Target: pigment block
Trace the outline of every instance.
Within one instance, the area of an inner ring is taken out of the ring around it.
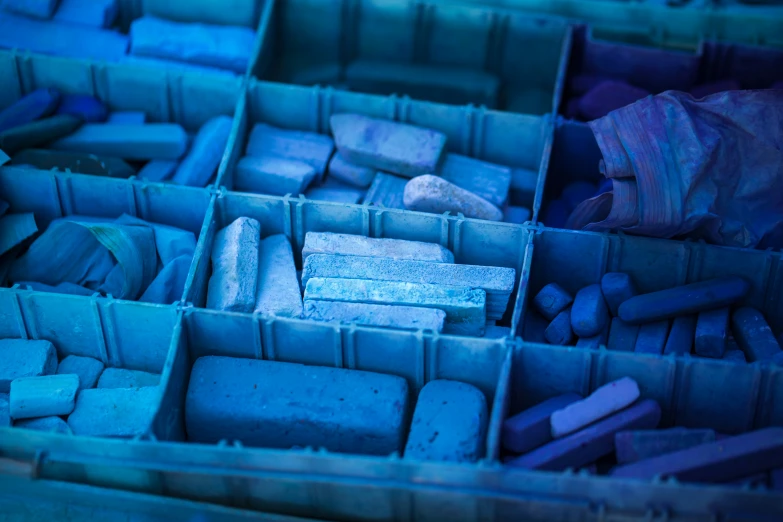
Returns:
[[[624,302],[637,294],[632,280],[628,274],[617,272],[605,273],[601,280],[601,290],[612,315],[617,317],[619,306]]]
[[[131,160],[178,159],[187,151],[188,137],[181,125],[169,123],[152,123],[143,125],[95,124],[85,124],[70,136],[57,140],[50,145],[51,149],[117,157]]]
[[[639,353],[659,355],[663,353],[667,341],[669,330],[669,320],[664,320],[643,324],[639,329],[638,334],[634,348],[634,353]]]
[[[258,280],[258,268],[261,230],[259,222],[254,219],[242,217],[236,220],[215,235],[211,256],[212,264],[212,273],[208,284],[207,307],[218,310],[250,313],[254,309]]]
[[[249,137],[245,153],[250,156],[266,157],[271,156],[302,162],[308,164],[315,170],[315,174],[319,179],[323,178],[334,149],[334,141],[328,136],[311,132],[282,129],[263,123],[257,123],[253,127]]]
[[[8,393],[0,393],[0,428],[11,427],[13,422],[10,416],[10,402]]]
[[[532,214],[531,210],[527,208],[518,206],[507,206],[503,212],[503,222],[518,224],[522,224],[531,219]]]
[[[542,288],[533,300],[533,304],[537,311],[545,318],[551,321],[561,312],[569,306],[573,301],[573,297],[559,285],[556,283],[550,283]]]
[[[550,418],[552,414],[582,399],[581,395],[574,393],[568,393],[551,398],[507,419],[503,424],[502,437],[502,444],[506,450],[517,453],[525,453],[545,444],[552,440],[550,422]]]
[[[159,182],[169,179],[176,172],[180,162],[176,160],[153,160],[146,163],[145,166],[141,168],[136,176],[140,179],[155,182]]]
[[[500,221],[504,217],[501,210],[486,200],[437,176],[429,175],[422,175],[414,178],[406,184],[403,201],[406,208],[410,210],[440,214],[445,212],[460,213],[468,218],[483,219],[493,221]]]
[[[314,187],[307,190],[304,195],[307,199],[346,204],[358,204],[363,196],[363,192],[355,189],[347,188]]]
[[[571,343],[573,339],[573,332],[571,326],[571,310],[569,308],[559,313],[551,322],[545,331],[545,337],[547,342],[554,345],[567,345]]]
[[[79,379],[77,375],[70,374],[18,378],[12,381],[10,387],[10,414],[13,419],[21,419],[62,415],[68,415],[73,411],[74,403],[79,387]]]
[[[291,245],[286,235],[272,235],[260,242],[260,256],[258,264],[258,281],[255,304],[255,312],[260,314],[294,318],[299,318],[302,314],[302,302]]]
[[[440,176],[451,183],[478,196],[496,206],[500,207],[506,202],[511,182],[511,169],[502,166],[458,154],[446,153],[440,172]]]
[[[181,23],[149,16],[144,16],[133,21],[130,28],[131,46],[130,51],[133,55],[177,61],[229,70],[242,74],[246,71],[252,56],[255,42],[255,32],[247,27],[213,25],[197,23]]]
[[[534,310],[528,309],[525,314],[525,320],[523,330],[523,339],[529,342],[540,343],[547,342],[545,334],[548,324],[547,320]]]
[[[328,165],[328,171],[330,176],[340,180],[351,185],[359,187],[367,187],[372,184],[376,174],[376,170],[371,168],[364,167],[352,164],[344,159],[341,154],[335,153],[330,161]]]
[[[757,309],[750,307],[743,307],[735,310],[732,316],[732,332],[737,343],[749,362],[762,361],[768,360],[781,352],[781,348],[763,314]]]
[[[736,276],[728,276],[636,296],[622,303],[619,309],[619,316],[625,321],[632,324],[638,324],[666,319],[681,315],[694,314],[704,311],[713,310],[730,305],[744,297],[750,289],[749,283],[743,278]]]
[[[74,410],[67,420],[69,426],[75,435],[103,437],[113,437],[130,438],[147,434],[159,408],[162,391],[156,387],[95,389],[83,390],[78,396]]]
[[[99,377],[104,370],[104,364],[99,360],[92,358],[73,355],[69,355],[61,361],[57,369],[57,374],[76,374],[79,378],[79,390],[94,388],[97,382]]]
[[[770,427],[742,434],[736,436],[647,459],[615,468],[610,474],[615,478],[633,478],[651,480],[654,476],[675,477],[682,482],[725,482],[752,475],[759,472],[783,466],[783,427]]]
[[[124,124],[128,125],[133,124],[138,125],[142,125],[146,123],[146,114],[141,111],[114,111],[109,113],[107,120],[107,123],[120,124]]]
[[[416,260],[440,263],[454,263],[454,257],[452,252],[438,244],[385,238],[371,238],[363,236],[325,232],[307,232],[305,236],[305,242],[302,252],[303,264],[310,254],[329,254]]]
[[[84,25],[96,28],[110,28],[113,24],[117,17],[119,10],[118,0],[59,0],[59,5],[53,17],[54,22],[77,25]]]
[[[673,428],[661,430],[622,431],[615,435],[615,447],[617,462],[621,465],[689,448],[695,446],[715,441],[715,431],[708,429],[694,429]]]
[[[72,434],[71,430],[67,423],[60,417],[56,416],[47,416],[49,417],[44,417],[28,419],[21,419],[14,422],[14,427],[39,431],[59,433],[60,434]]]
[[[151,373],[142,371],[117,368],[106,368],[101,374],[96,387],[102,389],[125,388],[140,388],[144,387],[157,386],[160,381],[160,374]]]
[[[343,255],[312,254],[305,259],[302,276],[302,282],[305,286],[311,277],[357,279],[448,285],[454,285],[482,289],[487,293],[487,317],[491,320],[501,319],[507,308],[515,283],[515,270],[510,268],[438,263],[406,259],[392,259],[380,257],[366,257]]]
[[[345,159],[355,164],[408,177],[413,177],[437,171],[445,148],[446,136],[440,132],[391,121],[371,118],[356,114],[333,114],[330,120],[331,127],[338,150]]]
[[[614,437],[617,432],[625,430],[654,429],[660,421],[661,409],[654,400],[644,400],[636,404],[575,433],[553,441],[509,462],[507,465],[528,469],[559,471],[569,468],[578,468],[589,464],[614,451]]]
[[[674,354],[680,356],[691,352],[695,336],[697,315],[687,315],[685,316],[676,317],[672,323],[664,349],[664,355]]]
[[[186,156],[181,161],[172,180],[175,183],[188,186],[205,187],[217,170],[223,156],[232,128],[232,117],[223,115],[212,118],[202,125],[195,137]]]
[[[582,288],[575,296],[571,310],[571,318],[572,328],[575,334],[581,337],[591,337],[599,334],[609,324],[609,312],[607,307],[599,284],[594,284]]]
[[[0,341],[0,393],[9,393],[10,385],[13,380],[26,377],[34,377],[54,374],[58,368],[57,353],[51,342],[43,340],[4,339]]]
[[[649,95],[647,91],[630,85],[624,82],[613,80],[607,80],[598,84],[581,97],[579,104],[579,113],[585,120],[590,121],[603,117],[612,111],[629,105]]]
[[[726,348],[729,325],[729,307],[714,310],[702,312],[698,315],[696,327],[694,352],[703,357],[718,358],[722,358],[725,352]]]
[[[80,153],[39,149],[26,149],[13,156],[12,165],[29,165],[42,170],[56,169],[61,171],[119,178],[127,178],[136,174],[135,169],[121,159],[117,158]]]
[[[245,156],[238,161],[234,178],[235,189],[250,192],[282,196],[288,194],[297,195],[304,192],[316,175],[316,170],[310,165],[302,161],[267,155],[268,156]]]
[[[0,256],[11,250],[36,234],[38,230],[33,213],[25,213],[21,214],[11,214],[0,217]]]
[[[380,305],[360,303],[305,300],[303,318],[312,320],[345,323],[355,323],[359,325],[413,330],[426,329],[442,332],[444,326],[446,315],[442,310],[416,307]]]
[[[44,146],[61,138],[68,136],[74,132],[82,125],[82,121],[77,117],[68,115],[57,115],[18,126],[0,133],[0,147],[9,154],[13,155],[24,149]]]
[[[388,208],[405,209],[404,198],[405,187],[409,179],[380,172],[377,172],[364,198],[364,204],[380,206]]]
[[[736,363],[743,364],[747,363],[746,356],[741,350],[737,349],[727,349],[722,358],[722,360]]]
[[[638,385],[632,378],[625,377],[601,386],[586,398],[571,404],[560,410],[553,412],[551,418],[552,438],[560,438],[582,429],[631,405],[639,398],[640,394]]]
[[[330,451],[385,455],[401,450],[405,436],[405,417],[408,405],[408,385],[403,378],[369,372],[262,360],[209,356],[196,359],[192,369],[185,404],[185,420],[188,439],[193,442],[215,443],[223,439],[238,440],[247,446],[278,448],[305,447],[323,447]]]
[[[7,11],[33,18],[43,19],[46,20],[51,18],[57,8],[59,0],[4,0],[2,4],[2,8]]]
[[[447,317],[446,332],[477,336],[483,335],[486,322],[486,293],[482,290],[456,286],[354,279],[310,278],[306,286],[305,299],[344,302],[355,302],[371,304],[408,306],[439,309],[444,311]]]
[[[60,103],[55,113],[62,115],[68,115],[77,117],[86,123],[100,123],[106,121],[108,115],[108,111],[105,105],[99,100],[93,96],[78,94],[62,94]]]
[[[425,385],[419,394],[411,423],[404,454],[404,459],[457,462],[476,462],[483,454],[488,418],[488,411],[485,397],[481,391],[472,385],[450,380],[434,380]]]

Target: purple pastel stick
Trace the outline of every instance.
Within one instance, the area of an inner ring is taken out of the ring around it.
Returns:
[[[663,351],[666,343],[669,330],[669,320],[664,320],[645,324],[641,326],[639,332],[634,349],[634,353],[643,353],[660,355]]]
[[[694,340],[696,328],[696,315],[687,315],[675,318],[672,324],[664,349],[664,355],[674,354],[680,356],[691,352]]]
[[[625,301],[635,296],[636,292],[635,287],[631,278],[628,274],[617,272],[611,272],[603,275],[601,281],[601,291],[612,315],[616,317],[618,312],[619,306]]]
[[[737,343],[749,362],[769,360],[777,354],[781,354],[781,348],[763,314],[757,309],[750,307],[743,307],[734,311],[732,318],[732,331]]]
[[[571,343],[573,339],[573,332],[571,328],[571,318],[570,309],[566,309],[561,312],[554,318],[545,331],[545,337],[548,343],[555,345],[567,345]]]
[[[698,315],[695,336],[695,346],[694,351],[699,356],[719,359],[723,357],[726,349],[729,320],[729,308],[725,307],[720,309],[702,312]]]
[[[676,478],[681,481],[700,482],[725,482],[751,475],[765,470],[783,466],[783,427],[770,427],[687,449],[617,467],[612,471],[611,475],[618,478],[627,478],[650,479],[658,475]]]
[[[537,311],[545,318],[551,321],[561,312],[567,308],[573,301],[573,297],[557,283],[550,283],[543,287],[533,299],[533,304]]]
[[[690,94],[697,99],[703,98],[710,95],[722,92],[736,90],[740,90],[741,88],[740,84],[735,79],[726,79],[714,82],[697,85],[690,90]]]
[[[560,438],[582,429],[631,405],[640,397],[640,391],[637,383],[629,377],[625,377],[599,387],[590,396],[552,413],[550,421],[551,427],[552,438]]]
[[[550,417],[552,413],[582,399],[581,395],[574,393],[567,393],[549,399],[509,418],[503,423],[502,440],[503,447],[510,452],[525,453],[551,441]]]
[[[670,428],[672,429],[654,430],[625,431],[615,434],[615,451],[618,464],[626,464],[689,448],[695,446],[715,441],[715,431],[708,429],[696,429]]]
[[[643,89],[641,89],[630,85],[624,82],[613,80],[608,80],[600,83],[590,90],[580,99],[579,110],[582,117],[589,121],[603,117],[612,111],[629,105],[651,94]]]
[[[593,284],[580,289],[576,295],[571,310],[571,323],[574,333],[580,337],[591,337],[600,334],[603,329],[609,324],[609,311],[607,307],[599,284]]]
[[[591,463],[614,450],[614,436],[619,430],[654,429],[660,421],[661,409],[655,401],[647,399],[640,402],[585,429],[568,436],[549,443],[533,451],[508,462],[509,466],[531,469],[561,471],[567,468],[577,468]]]
[[[614,351],[625,351],[632,352],[635,348],[640,329],[639,325],[630,325],[621,320],[619,317],[614,317],[611,322],[610,330],[607,348]]]

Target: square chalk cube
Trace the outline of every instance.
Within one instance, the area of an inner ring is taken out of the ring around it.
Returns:
[[[146,434],[150,429],[160,405],[162,391],[157,387],[142,387],[138,388],[91,389],[82,391],[79,395],[74,409],[67,421],[70,428],[75,435],[107,437],[130,438]]]
[[[13,419],[21,419],[50,416],[67,415],[73,411],[75,399],[79,389],[79,379],[77,375],[70,374],[26,377],[16,379],[11,382],[10,393],[10,414]]]
[[[61,361],[56,374],[76,374],[79,378],[79,391],[85,389],[94,388],[101,374],[104,370],[104,364],[100,361],[93,358],[70,355]]]
[[[696,326],[695,339],[695,353],[703,357],[716,358],[722,358],[725,352],[728,338],[729,322],[729,307],[714,310],[702,312],[698,315]]]

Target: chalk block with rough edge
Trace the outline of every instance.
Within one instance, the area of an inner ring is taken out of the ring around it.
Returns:
[[[305,300],[303,318],[320,321],[347,323],[355,323],[359,325],[414,330],[425,329],[442,332],[444,326],[446,315],[442,310],[416,307],[325,301]]]
[[[285,235],[279,234],[269,236],[260,242],[260,256],[258,264],[258,281],[254,311],[259,314],[294,318],[302,317],[302,299],[299,288],[291,244]]]
[[[581,395],[574,393],[567,393],[548,399],[509,418],[503,423],[502,436],[502,443],[504,448],[509,451],[521,454],[525,453],[545,444],[552,440],[550,424],[550,418],[552,413],[582,399]]]
[[[118,0],[59,0],[59,5],[53,17],[54,22],[77,25],[84,25],[96,28],[110,28],[116,19],[119,11],[119,5]]]
[[[57,374],[76,374],[79,378],[79,390],[94,388],[99,378],[104,370],[104,364],[99,360],[89,357],[85,357],[73,355],[69,355],[62,360],[57,369]]]
[[[330,123],[336,146],[343,157],[354,164],[376,169],[407,177],[411,177],[436,172],[440,165],[446,142],[446,137],[443,133],[406,124],[386,120],[371,118],[356,114],[343,113],[331,115]]]
[[[694,342],[696,327],[696,315],[683,315],[685,316],[676,317],[672,323],[666,342],[663,353],[665,355],[674,354],[679,356],[691,352]]]
[[[72,434],[71,430],[67,423],[60,416],[49,416],[45,417],[26,419],[21,419],[14,422],[14,427],[39,431],[59,433],[60,434]]]
[[[612,315],[617,317],[619,306],[624,302],[636,295],[635,287],[631,278],[628,274],[617,272],[611,272],[603,275],[601,281],[601,290]]]
[[[142,125],[146,123],[146,114],[141,111],[111,111],[108,116],[107,123],[130,125],[131,124]]]
[[[370,187],[364,197],[363,204],[381,206],[386,208],[405,209],[404,198],[404,190],[409,179],[381,172],[377,172]]]
[[[750,307],[742,307],[735,310],[732,315],[732,332],[737,343],[749,362],[762,361],[768,360],[781,353],[781,348],[763,314],[757,309]]]
[[[47,20],[51,18],[58,6],[59,0],[4,0],[1,5],[4,10],[29,17]]]
[[[212,118],[201,126],[193,141],[187,154],[181,161],[172,179],[174,183],[187,186],[202,187],[206,186],[217,170],[223,156],[231,132],[233,120],[230,116],[221,115]]]
[[[237,162],[234,178],[234,188],[241,191],[282,196],[288,194],[297,195],[304,192],[316,176],[316,170],[310,165],[302,161],[268,155],[264,156],[245,156]]]
[[[142,387],[138,388],[88,389],[79,393],[73,413],[68,417],[67,422],[74,435],[105,437],[130,438],[143,435],[148,432],[160,405],[162,391],[157,387]]]
[[[553,412],[551,418],[551,428],[553,438],[560,438],[582,429],[633,404],[640,397],[640,391],[637,383],[629,377],[625,377],[606,384],[598,388],[589,397],[573,403],[560,410]]]
[[[545,318],[551,321],[561,312],[567,308],[573,301],[573,297],[559,285],[556,283],[549,283],[540,290],[533,300],[533,305],[538,312]]]
[[[137,175],[139,179],[155,182],[159,182],[169,179],[176,172],[180,162],[176,160],[153,160],[146,163],[145,166],[140,169]]]
[[[248,139],[245,153],[250,156],[266,157],[271,156],[302,162],[311,166],[314,170],[317,178],[322,179],[326,172],[327,166],[335,147],[334,141],[329,136],[311,132],[283,129],[263,123],[257,123],[253,127]]]
[[[644,324],[640,326],[634,349],[634,353],[642,353],[659,355],[662,354],[666,344],[669,330],[669,320],[665,320]]]
[[[555,345],[567,345],[571,343],[573,339],[573,332],[571,326],[571,311],[569,307],[561,312],[550,322],[545,331],[545,336],[547,343]]]
[[[610,328],[607,349],[615,351],[634,351],[641,326],[635,325],[630,325],[621,320],[618,316],[612,319]]]
[[[0,393],[0,428],[11,427],[13,423],[13,421],[10,416],[10,402],[8,393]]]
[[[458,462],[475,462],[483,456],[488,418],[488,410],[485,397],[479,389],[469,384],[448,380],[432,380],[424,386],[418,396],[403,457],[404,459],[415,460]]]
[[[209,356],[197,359],[193,365],[185,402],[185,420],[188,439],[193,442],[215,443],[223,439],[238,440],[247,446],[276,448],[307,447],[323,447],[330,451],[377,455],[386,455],[402,449],[405,437],[405,418],[408,406],[408,384],[402,377],[353,370],[250,359]]]
[[[455,286],[356,279],[310,278],[305,288],[305,299],[345,302],[356,302],[372,304],[409,306],[441,309],[447,314],[445,332],[477,336],[483,335],[486,322],[486,294],[484,290]]]
[[[306,191],[304,195],[308,199],[338,203],[351,204],[358,204],[364,195],[363,191],[347,188],[312,187]]]
[[[0,342],[0,393],[9,393],[11,381],[19,378],[52,375],[57,371],[58,363],[56,350],[51,342],[42,340],[3,339]]]
[[[511,168],[457,154],[447,153],[439,174],[444,179],[455,185],[476,195],[498,207],[502,206],[507,200],[511,182]]]
[[[702,357],[717,358],[722,358],[725,352],[727,343],[729,326],[729,307],[714,310],[702,312],[698,315],[695,334],[695,341],[694,352]]]
[[[493,221],[501,221],[503,217],[502,211],[488,201],[437,176],[429,175],[422,175],[414,178],[406,184],[403,200],[406,208],[410,210],[440,214],[445,212],[460,213],[468,218],[483,219]]]
[[[580,289],[575,296],[571,309],[571,318],[572,328],[575,334],[580,337],[591,337],[597,335],[606,327],[609,322],[609,312],[607,307],[599,284],[593,284]]]
[[[380,257],[394,259],[405,259],[443,263],[454,263],[454,256],[452,252],[439,244],[384,238],[370,238],[365,236],[325,232],[307,232],[305,236],[305,242],[302,252],[303,264],[310,254],[329,254],[371,257]]]
[[[68,415],[73,411],[75,399],[79,389],[79,379],[77,375],[69,374],[17,378],[10,382],[10,414],[13,419],[20,419],[64,415]]]
[[[339,152],[333,155],[328,165],[328,175],[351,185],[359,187],[368,187],[372,184],[377,172],[375,169],[361,166],[355,165],[344,159]]]
[[[624,431],[615,434],[615,449],[617,462],[621,465],[637,461],[715,441],[715,432],[710,429],[687,429],[678,427],[669,429],[655,430]]]
[[[80,94],[63,94],[55,114],[61,114],[73,116],[80,118],[84,123],[101,123],[106,121],[108,116],[108,110],[105,104],[96,98],[92,96]]]
[[[517,206],[512,206],[510,205],[505,208],[503,212],[503,221],[509,223],[518,224],[522,224],[530,220],[532,214],[531,210],[525,207]]]
[[[253,218],[240,217],[215,235],[211,256],[212,264],[212,274],[208,282],[207,308],[220,310],[250,313],[254,310],[258,280],[258,270],[261,229],[260,223]]]
[[[106,368],[101,374],[97,384],[97,388],[102,389],[125,388],[130,388],[153,387],[158,385],[160,381],[160,374],[141,371],[117,368]]]
[[[181,125],[170,123],[151,123],[143,125],[104,124],[85,124],[72,134],[48,145],[53,149],[116,157],[123,159],[140,160],[166,159],[171,160],[179,159],[186,151],[188,146],[188,137]]]

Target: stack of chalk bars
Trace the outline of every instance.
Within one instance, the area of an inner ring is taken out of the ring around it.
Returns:
[[[239,218],[216,234],[211,256],[212,274],[208,284],[207,307],[220,310],[323,321],[349,322],[364,325],[404,329],[422,329],[466,335],[498,338],[512,335],[509,328],[494,325],[505,315],[515,284],[515,269],[455,264],[453,252],[437,244],[332,233],[307,232],[302,251],[303,271],[298,275],[290,242],[285,235],[272,235],[264,238],[259,222],[250,218]]]

